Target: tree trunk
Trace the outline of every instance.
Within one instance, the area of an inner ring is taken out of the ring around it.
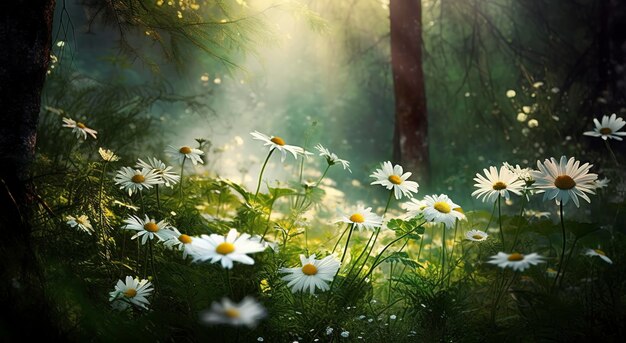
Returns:
[[[394,83],[395,105],[394,159],[407,170],[415,173],[417,182],[428,185],[429,175],[428,125],[424,79],[422,67],[422,41],[421,0],[390,0],[391,63]]]
[[[50,57],[52,22],[56,0],[13,0],[0,3],[0,46],[0,107],[3,111],[0,115],[0,228],[2,235],[0,246],[1,276],[0,293],[2,297],[3,308],[1,317],[3,338],[10,341],[40,334],[54,334],[45,298],[41,270],[31,244],[31,213],[33,206],[33,194],[29,180],[29,167],[35,155],[36,132],[40,107],[42,90]]]

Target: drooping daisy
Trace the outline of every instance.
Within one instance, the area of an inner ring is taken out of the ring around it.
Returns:
[[[211,306],[211,309],[201,314],[201,321],[210,324],[226,324],[234,326],[247,326],[251,328],[255,327],[259,321],[266,317],[266,311],[263,306],[258,303],[254,298],[247,296],[238,304],[236,304],[226,297],[222,299],[221,303],[214,301]]]
[[[356,210],[348,215],[342,216],[337,222],[341,222],[353,224],[355,228],[359,230],[366,229],[373,230],[376,228],[381,226],[383,222],[383,218],[371,212],[372,207],[365,208],[359,204],[356,209]]]
[[[510,195],[509,192],[519,195],[521,195],[521,190],[525,183],[523,180],[519,180],[518,176],[506,167],[501,165],[499,173],[497,167],[492,166],[488,169],[483,169],[485,176],[477,173],[473,181],[477,182],[474,186],[479,188],[473,192],[472,195],[477,197],[477,199],[483,198],[483,202],[488,202],[492,203],[496,201],[499,196],[509,200]]]
[[[545,192],[542,200],[555,199],[558,206],[562,201],[564,206],[571,198],[577,207],[579,207],[578,195],[590,203],[590,199],[585,193],[595,194],[594,190],[596,187],[595,182],[598,174],[588,173],[592,165],[586,163],[580,166],[580,162],[575,160],[573,157],[568,160],[563,155],[558,163],[555,158],[547,159],[542,163],[537,160],[538,171],[533,171],[532,174],[536,181],[535,186],[539,192]]]
[[[250,133],[255,140],[259,140],[264,142],[264,146],[269,146],[269,150],[271,151],[275,149],[281,152],[281,162],[284,162],[287,152],[291,153],[297,160],[299,155],[304,156],[312,154],[307,152],[302,147],[291,145],[287,145],[284,140],[280,137],[276,136],[268,136],[257,131],[255,131]]]
[[[336,164],[340,164],[342,165],[344,170],[348,169],[347,170],[351,173],[351,171],[349,167],[350,162],[346,160],[338,158],[337,154],[332,153],[326,148],[325,148],[320,144],[318,144],[314,147],[321,153],[318,155],[325,157],[326,160],[329,166],[335,165]]]
[[[622,118],[619,117],[618,118],[614,112],[610,117],[606,115],[603,116],[601,122],[594,118],[595,127],[593,131],[588,131],[583,133],[584,135],[596,137],[600,137],[604,140],[610,139],[615,139],[620,141],[624,140],[619,136],[626,136],[626,132],[619,131],[626,123]]]
[[[283,268],[279,269],[279,273],[288,273],[281,279],[287,282],[287,286],[290,287],[293,293],[300,291],[305,292],[308,288],[309,294],[314,294],[315,289],[319,288],[322,292],[330,289],[328,282],[332,281],[340,266],[340,263],[334,256],[330,255],[320,260],[315,259],[316,255],[312,254],[308,258],[300,254],[301,267],[289,268]]]
[[[393,166],[388,160],[382,164],[382,169],[377,169],[370,177],[376,178],[376,181],[372,182],[371,185],[379,184],[385,187],[389,190],[393,190],[396,199],[400,199],[404,196],[411,198],[413,193],[417,193],[419,186],[417,182],[406,180],[413,174],[410,172],[403,173],[403,168],[399,165]]]
[[[512,165],[507,162],[503,162],[503,166],[507,168],[510,171],[517,176],[518,179],[523,181],[527,183],[532,183],[535,181],[534,180],[531,173],[532,169],[530,168],[524,168],[520,167],[517,163],[515,166]]]
[[[87,139],[87,134],[88,134],[95,139],[97,139],[96,135],[97,131],[87,127],[84,123],[78,122],[75,121],[69,118],[63,118],[63,123],[64,121],[63,127],[65,127],[72,128],[72,132],[76,133],[76,137],[78,138],[82,135],[85,140]]]
[[[452,201],[446,194],[437,195],[433,195],[425,196],[424,201],[426,205],[423,211],[424,218],[429,222],[444,223],[445,227],[449,228],[453,227],[456,221],[465,219],[464,214],[453,209],[460,208],[460,206],[452,202]]]
[[[155,219],[151,219],[146,215],[144,219],[142,219],[133,215],[124,221],[127,225],[122,228],[137,231],[137,233],[130,239],[141,237],[141,243],[145,244],[149,238],[151,240],[156,237],[159,241],[164,241],[170,238],[170,235],[167,231],[168,223],[162,220],[157,223]]]
[[[101,157],[104,161],[111,162],[119,161],[120,158],[116,155],[115,154],[113,151],[100,147],[98,151]]]
[[[120,189],[126,189],[129,196],[144,189],[149,189],[158,184],[162,183],[160,178],[153,170],[146,168],[140,170],[136,170],[129,167],[122,167],[117,173],[114,180],[116,184],[120,185]]]
[[[596,256],[600,258],[606,262],[610,264],[613,264],[613,261],[608,257],[607,257],[605,252],[599,249],[586,249],[585,251],[585,255],[588,256],[592,256],[590,257]]]
[[[494,264],[498,266],[503,269],[509,267],[516,271],[523,271],[528,268],[532,265],[536,265],[539,263],[543,263],[543,257],[536,253],[532,253],[527,255],[515,252],[509,254],[502,252],[498,252],[498,254],[490,257],[491,259],[486,263]]]
[[[232,269],[234,261],[250,265],[254,265],[254,260],[246,254],[249,254],[264,251],[265,247],[261,244],[250,239],[250,235],[245,233],[240,235],[236,229],[231,229],[226,236],[214,234],[209,235],[203,235],[199,238],[193,239],[192,244],[193,250],[189,251],[194,261],[205,261],[210,260],[211,264],[220,261],[223,268]]]
[[[487,239],[489,235],[487,233],[480,230],[471,230],[465,233],[466,240],[467,239],[471,241],[475,241],[478,242],[483,241]]]
[[[181,180],[179,175],[170,171],[174,168],[172,166],[168,166],[163,162],[156,158],[152,157],[153,158],[148,158],[148,163],[140,159],[139,158],[136,167],[139,168],[151,169],[159,178],[166,187],[172,187]]]
[[[90,221],[86,215],[81,215],[77,217],[69,216],[69,214],[66,218],[67,222],[67,224],[71,226],[72,227],[87,233],[87,234],[91,235],[93,231],[93,228],[90,222]]]
[[[186,259],[188,255],[191,255],[190,251],[194,249],[192,243],[195,238],[186,234],[182,234],[177,228],[171,226],[163,231],[165,237],[164,244],[167,247],[171,249],[177,249],[183,251],[183,259]]]
[[[176,159],[181,165],[185,159],[189,160],[194,164],[192,165],[197,165],[197,163],[203,164],[203,161],[201,157],[204,153],[202,150],[197,149],[187,146],[182,146],[178,148],[169,145],[165,152],[171,156],[171,157]]]
[[[146,306],[150,304],[146,297],[151,295],[153,290],[151,282],[146,279],[140,280],[126,275],[125,282],[119,279],[115,287],[114,291],[110,292],[110,297],[109,301],[112,302],[112,307],[121,311],[125,310],[132,305],[145,309],[149,309]]]
[[[423,200],[418,200],[415,198],[411,198],[408,202],[404,203],[403,207],[407,212],[407,216],[411,218],[416,217],[422,214],[427,205]]]

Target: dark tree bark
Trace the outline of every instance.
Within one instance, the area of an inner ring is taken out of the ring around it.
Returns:
[[[36,255],[31,245],[31,213],[33,206],[33,194],[29,180],[29,167],[35,155],[36,132],[40,107],[42,90],[50,57],[52,23],[55,4],[55,0],[13,0],[0,3],[0,46],[0,107],[2,111],[0,115],[0,226],[2,236],[0,240],[1,280],[0,292],[3,305],[0,328],[4,339],[10,341],[54,332],[44,294],[44,285]]]
[[[416,174],[415,180],[428,185],[429,175],[428,125],[424,78],[422,66],[422,33],[421,0],[390,0],[391,63],[394,83],[395,105],[394,160],[402,164],[405,169]]]

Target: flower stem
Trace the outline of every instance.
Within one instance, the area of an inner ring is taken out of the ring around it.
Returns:
[[[443,228],[442,239],[442,250],[441,277],[440,282],[443,286],[443,281],[445,273],[445,267],[446,247],[446,229],[447,231],[445,224],[442,224]]]
[[[263,174],[269,159],[274,151],[276,149],[272,148],[269,152],[262,166],[262,167],[261,171],[259,175],[258,182],[255,194],[255,200],[257,197],[259,192]]]
[[[315,187],[319,186],[319,185],[324,178],[328,171],[331,165],[329,163],[325,170],[320,179],[316,182]]]
[[[342,256],[341,261],[339,262],[343,263],[345,257],[347,252],[349,242],[355,225],[353,222],[350,226],[350,228],[346,242]]]
[[[106,228],[104,223],[104,219],[102,199],[104,180],[106,173],[106,168],[109,160],[105,160],[103,164],[102,172],[100,181],[100,185],[98,195],[99,223],[100,221],[100,231],[99,233],[101,237],[103,243],[107,260],[109,260],[108,246],[108,242]]]
[[[615,162],[616,166],[619,166],[619,163],[608,141],[609,140],[604,140],[605,145],[610,153],[614,162]]]
[[[520,219],[520,224],[517,228],[514,238],[513,245],[512,243],[511,249],[512,251],[515,250],[515,247],[518,241],[520,230],[521,232],[521,225],[524,212],[525,202],[525,197],[521,197],[522,199],[522,204],[519,215]]]
[[[364,283],[367,278],[371,275],[374,270],[379,264],[383,262],[384,261],[380,261],[381,257],[386,250],[392,245],[398,241],[413,233],[414,232],[426,222],[422,222],[414,228],[401,236],[388,243],[376,257],[372,265],[372,266],[367,273],[359,283],[358,285],[357,283],[357,289],[363,283]]]
[[[568,266],[572,256],[572,254],[574,250],[578,240],[578,237],[575,237],[571,248],[565,261],[565,265],[564,265],[560,280],[559,285],[562,286],[563,280]]]
[[[180,193],[180,201],[182,204],[183,200],[183,185],[184,167],[187,157],[186,155],[185,155],[181,164],[181,174],[179,187]]]
[[[393,188],[390,192],[385,208],[383,215],[383,217],[384,217],[388,210],[393,194],[394,194],[393,190]]]
[[[157,207],[160,214],[161,212],[160,198],[159,191],[159,186],[157,183],[155,186],[156,191],[156,195]]]
[[[501,194],[500,196],[499,194],[497,203],[498,205],[498,212],[499,224],[499,228],[501,239],[503,249],[504,251],[505,246],[504,235],[502,227],[501,205]]]
[[[566,235],[563,217],[563,202],[561,201],[559,205],[560,211],[560,219],[562,231],[562,252],[560,258],[559,265],[556,276],[553,283],[552,287],[553,291],[556,285],[560,275],[561,275],[561,272],[563,264],[565,252],[566,239]]]

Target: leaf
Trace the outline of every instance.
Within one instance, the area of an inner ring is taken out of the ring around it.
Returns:
[[[571,221],[565,221],[565,229],[571,232],[579,239],[591,233],[600,229],[599,225],[594,223],[586,223]]]
[[[409,258],[409,257],[408,253],[404,252],[393,252],[384,260],[387,262],[396,263],[400,263],[406,266],[414,269],[423,267],[420,264],[413,260]]]
[[[417,217],[411,219],[407,221],[400,219],[391,219],[387,224],[387,228],[391,230],[396,232],[396,238],[404,235],[408,238],[417,240],[421,238],[420,235],[424,233],[424,229],[420,224],[418,228],[418,223],[421,219],[421,217]]]
[[[244,198],[246,202],[249,202],[250,197],[250,193],[247,192],[243,187],[238,184],[226,179],[223,179],[219,180],[221,183],[230,187],[238,193]]]

